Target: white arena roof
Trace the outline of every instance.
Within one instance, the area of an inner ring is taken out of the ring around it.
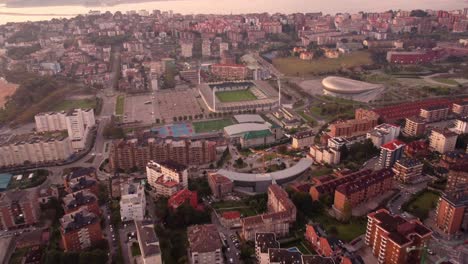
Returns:
[[[338,94],[358,94],[381,88],[383,85],[369,83],[341,77],[331,76],[322,80],[322,84],[325,90],[331,92]]]
[[[249,123],[243,123],[241,124],[237,124],[228,126],[224,128],[224,132],[230,137],[231,137],[242,134],[252,131],[259,131],[266,130],[270,129],[270,128],[269,124]]]
[[[260,173],[256,174],[235,172],[222,169],[218,170],[217,173],[226,177],[233,181],[244,182],[249,182],[253,183],[257,182],[272,181],[273,179],[277,181],[280,180],[286,180],[289,178],[294,177],[304,172],[309,169],[313,162],[311,158],[302,158],[298,163],[293,166],[281,171],[278,171],[270,173]]]
[[[244,114],[240,115],[234,115],[234,119],[239,123],[265,123],[265,121],[260,115],[254,114]]]

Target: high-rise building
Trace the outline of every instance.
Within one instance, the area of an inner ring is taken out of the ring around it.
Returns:
[[[458,136],[457,134],[448,130],[443,130],[435,128],[431,132],[429,139],[430,144],[429,145],[430,149],[437,151],[442,154],[443,154],[449,151],[453,151],[455,148],[456,143]]]
[[[146,200],[144,187],[141,183],[126,182],[122,182],[121,187],[120,212],[122,222],[129,221],[141,221],[144,219],[146,210]]]
[[[394,165],[392,169],[394,173],[394,179],[400,182],[405,183],[409,183],[413,182],[422,176],[423,167],[423,163],[422,163],[417,159],[409,158],[405,158],[397,161]]]
[[[401,158],[404,151],[405,143],[399,140],[394,140],[381,146],[381,150],[380,154],[379,163],[380,168],[388,168],[392,167],[395,163],[397,161]]]
[[[208,176],[208,182],[213,194],[216,198],[221,198],[225,195],[232,192],[233,188],[233,182],[228,178],[224,176],[214,173],[209,173]]]
[[[406,117],[405,126],[403,130],[404,134],[408,135],[409,136],[420,136],[424,134],[426,126],[426,123],[422,117],[416,116],[415,117],[411,117],[407,118]]]
[[[446,105],[438,105],[440,106],[435,106],[425,107],[421,108],[420,113],[420,117],[421,117],[427,122],[435,122],[447,119],[447,118],[449,111],[449,107]]]
[[[96,214],[89,212],[86,208],[82,208],[75,212],[68,214],[64,215],[60,220],[61,226],[60,230],[62,237],[62,243],[64,247],[65,251],[79,251],[90,248],[96,244],[103,239],[103,237],[100,223],[100,219]]]
[[[153,161],[149,161],[147,165],[146,170],[148,180],[148,184],[154,189],[154,195],[157,196],[169,197],[171,196],[180,190],[188,188],[188,171],[186,166],[171,161],[167,162],[157,163]]]
[[[199,225],[189,226],[187,229],[187,235],[189,244],[189,248],[188,252],[189,256],[189,263],[194,264],[220,264],[224,263],[223,255],[222,250],[222,245],[221,241],[220,236],[215,225],[211,224],[204,225]]]
[[[452,112],[459,115],[459,116],[463,117],[468,115],[468,101],[462,101],[464,102],[457,103],[453,103],[452,108]]]
[[[451,192],[456,190],[459,186],[468,184],[468,165],[465,160],[465,162],[461,162],[451,165],[447,176],[447,184],[445,190],[447,192]]]
[[[468,117],[464,116],[466,117],[461,117],[457,119],[455,123],[455,127],[454,129],[455,133],[460,134],[464,134],[468,133]]]
[[[372,254],[378,258],[378,264],[396,264],[419,263],[421,256],[421,250],[417,249],[427,245],[428,242],[431,238],[432,232],[418,220],[412,220],[408,221],[400,216],[390,214],[386,209],[381,209],[368,215],[368,220],[365,238],[365,243],[372,248]],[[416,250],[411,250],[414,246]]]
[[[71,193],[67,194],[63,199],[63,204],[65,215],[79,210],[84,207],[90,212],[100,216],[101,213],[97,196],[88,190],[84,190]]]
[[[436,210],[436,225],[440,230],[446,234],[451,235],[457,234],[462,230],[467,230],[468,226],[468,183],[460,184],[456,189],[449,192],[445,192],[440,198]]]
[[[269,255],[268,253],[270,248],[280,248],[280,244],[279,243],[276,239],[276,237],[274,233],[269,233],[259,232],[255,234],[255,251],[256,259],[258,264],[269,264]]]
[[[211,55],[211,43],[210,39],[203,39],[202,44],[202,56],[205,57],[210,57]]]
[[[395,139],[399,136],[400,132],[400,126],[385,123],[374,127],[374,129],[367,133],[367,138],[371,140],[375,147],[380,148],[380,146],[391,141]]]

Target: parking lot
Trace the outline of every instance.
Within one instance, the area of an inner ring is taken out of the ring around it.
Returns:
[[[174,122],[175,117],[178,121],[194,119],[198,116],[204,113],[204,107],[197,98],[198,94],[196,89],[188,89],[186,90],[176,90],[152,92],[152,93],[136,95],[127,95],[125,99],[124,113],[123,121],[128,123],[135,122],[141,122],[142,125],[150,125],[155,123],[157,118],[161,122],[170,123]]]

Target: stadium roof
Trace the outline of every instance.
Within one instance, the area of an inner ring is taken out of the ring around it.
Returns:
[[[306,158],[302,158],[298,163],[293,166],[281,171],[278,171],[270,173],[264,173],[266,174],[260,173],[256,174],[235,172],[222,169],[217,171],[217,174],[222,175],[234,181],[251,182],[269,181],[276,180],[281,180],[296,176],[302,173],[308,169],[313,163],[312,159]]]
[[[244,114],[240,115],[234,115],[234,119],[239,123],[265,123],[265,121],[260,115],[254,114]]]
[[[244,135],[244,139],[248,140],[249,139],[264,138],[272,135],[272,133],[267,129],[268,130],[252,131],[248,132],[245,134]]]
[[[237,124],[228,126],[224,128],[225,133],[229,136],[231,137],[249,132],[254,131],[268,130],[271,127],[267,124],[249,123],[243,123],[241,124]]]
[[[322,84],[325,90],[335,93],[340,94],[358,94],[362,93],[383,87],[378,84],[374,84],[341,77],[331,76],[322,80]]]

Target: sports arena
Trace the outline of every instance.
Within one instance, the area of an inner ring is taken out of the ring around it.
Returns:
[[[230,82],[208,83],[199,85],[199,94],[211,112],[231,112],[235,113],[244,112],[247,110],[264,111],[268,111],[278,107],[279,97],[278,92],[266,82],[262,81],[241,81],[237,82]]]
[[[382,85],[369,83],[341,77],[331,76],[322,80],[324,94],[347,99],[364,102],[368,102],[374,100],[383,92],[384,88]]]

